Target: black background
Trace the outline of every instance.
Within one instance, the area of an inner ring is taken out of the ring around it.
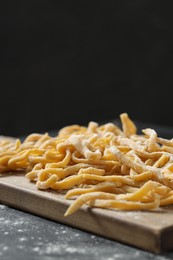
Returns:
[[[171,91],[173,83],[173,52],[173,26],[172,1],[147,1],[141,0],[131,1],[127,0],[113,1],[68,1],[42,0],[10,1],[0,2],[0,84],[1,88],[0,97],[0,134],[17,136],[31,133],[56,129],[69,124],[85,124],[91,120],[100,122],[111,120],[118,117],[120,113],[127,112],[132,119],[164,125],[173,126],[172,113],[172,98]]]

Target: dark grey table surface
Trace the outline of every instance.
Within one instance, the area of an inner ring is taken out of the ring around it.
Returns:
[[[85,260],[90,259],[97,260],[127,260],[131,259],[133,260],[137,259],[144,260],[150,259],[159,260],[164,260],[173,259],[173,252],[157,255],[126,245],[107,239],[58,223],[21,211],[0,204],[0,260],[31,260],[29,259],[38,260],[52,260],[56,259],[77,260],[81,259]],[[159,127],[155,126],[155,128],[162,137],[170,137],[173,132],[170,128]],[[139,125],[142,127],[145,125]]]

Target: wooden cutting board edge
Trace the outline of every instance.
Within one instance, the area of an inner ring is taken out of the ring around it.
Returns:
[[[46,195],[46,192],[38,193],[35,191],[0,182],[0,202],[4,204],[45,218],[81,229],[86,231],[92,233],[136,247],[142,249],[147,250],[154,253],[159,253],[167,251],[173,248],[171,241],[173,241],[173,228],[167,228],[159,230],[155,230],[133,223],[127,223],[120,219],[116,219],[108,215],[103,214],[104,210],[96,209],[90,209],[89,207],[85,206],[72,215],[64,218],[64,214],[67,208],[70,204],[70,201],[66,200],[61,201],[61,200],[55,201],[50,197]],[[165,237],[167,238],[165,242]]]

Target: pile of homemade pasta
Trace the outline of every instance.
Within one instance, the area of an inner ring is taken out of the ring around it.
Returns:
[[[68,126],[61,129],[56,137],[52,137],[47,134],[31,134],[22,142],[19,140],[5,139],[0,141],[0,173],[25,171],[28,179],[36,183],[37,188],[42,190],[51,189],[59,191],[65,190],[65,199],[74,199],[65,214],[65,216],[72,214],[85,204],[91,207],[95,207],[119,210],[153,210],[166,205],[173,204],[173,139],[169,140],[158,137],[156,131],[149,128],[142,130],[142,134],[137,134],[137,130],[135,125],[125,112],[119,116],[122,124],[122,129],[113,123],[108,123],[100,126],[94,122],[90,122],[87,127],[76,125]]]

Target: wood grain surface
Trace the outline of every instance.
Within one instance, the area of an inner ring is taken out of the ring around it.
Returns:
[[[119,211],[91,208],[84,206],[77,212],[67,217],[64,217],[64,213],[72,201],[64,199],[63,195],[55,191],[43,191],[37,190],[35,184],[30,182],[23,174],[8,174],[0,177],[0,202],[13,207],[62,223],[84,230],[121,242],[156,253],[167,251],[173,249],[173,207],[168,207],[161,210],[153,211]]]

